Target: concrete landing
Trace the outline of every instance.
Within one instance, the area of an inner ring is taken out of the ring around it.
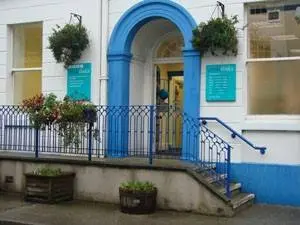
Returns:
[[[109,205],[97,203],[78,201],[70,202],[57,205],[45,205],[24,203],[19,196],[7,196],[2,194],[0,197],[0,220],[10,220],[27,224],[42,225],[62,225],[66,224],[79,225],[136,225],[144,224],[151,225],[235,225],[251,225],[255,224],[272,225],[299,225],[300,217],[300,208],[284,207],[260,205],[255,205],[248,210],[244,211],[233,218],[225,218],[202,216],[197,214],[172,212],[166,211],[159,211],[151,215],[127,215],[119,212],[118,206],[114,205]]]

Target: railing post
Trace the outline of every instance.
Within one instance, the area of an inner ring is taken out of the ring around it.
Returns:
[[[150,138],[149,143],[150,141],[149,152],[149,164],[152,165],[153,161],[153,143],[154,127],[154,105],[151,105],[150,108],[150,133],[149,131]]]
[[[35,151],[35,158],[38,158],[39,156],[39,128],[35,127],[35,143],[34,147]]]
[[[92,133],[93,123],[91,122],[89,123],[88,134],[88,160],[91,161],[92,157]]]
[[[227,170],[226,185],[226,194],[228,198],[231,198],[230,184],[231,182],[231,146],[228,146],[227,151]]]

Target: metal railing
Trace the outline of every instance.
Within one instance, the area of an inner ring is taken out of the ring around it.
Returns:
[[[167,159],[172,159],[185,160],[198,165],[202,172],[206,173],[217,183],[224,185],[228,197],[230,197],[230,170],[231,146],[198,120],[190,117],[180,111],[177,107],[166,105],[158,106],[151,105],[147,106],[97,106],[97,119],[95,123],[88,124],[84,123],[76,127],[76,143],[66,144],[66,136],[61,135],[57,124],[48,125],[41,129],[35,129],[30,123],[28,115],[18,106],[0,106],[0,152],[15,152],[19,154],[25,154],[37,157],[44,155],[79,157],[86,157],[90,160],[97,160],[97,158],[147,158],[152,165],[153,160],[162,158]],[[70,123],[68,129],[74,130],[75,124]]]
[[[248,145],[255,150],[261,151],[259,152],[263,155],[264,155],[266,151],[266,147],[262,147],[256,146],[246,138],[233,129],[224,122],[221,120],[215,117],[201,117],[200,120],[201,120],[203,125],[207,125],[207,121],[213,121],[219,124],[231,132],[231,136],[234,140],[237,136],[239,138]]]

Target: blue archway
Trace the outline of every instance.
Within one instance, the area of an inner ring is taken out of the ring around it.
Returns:
[[[108,67],[109,73],[108,96],[108,104],[111,106],[129,106],[129,84],[131,53],[131,46],[134,38],[138,30],[145,24],[154,19],[163,18],[168,20],[176,25],[181,32],[184,39],[184,47],[183,51],[184,63],[184,112],[191,117],[198,118],[200,109],[200,84],[201,64],[199,51],[195,50],[192,46],[192,31],[197,25],[191,15],[181,6],[169,0],[144,0],[129,9],[120,19],[116,25],[110,39],[108,54]],[[114,148],[123,149],[127,142],[123,142],[123,146],[114,146]],[[189,151],[185,148],[183,142],[183,154],[187,155],[185,151]],[[116,140],[113,140],[114,143],[120,143]]]

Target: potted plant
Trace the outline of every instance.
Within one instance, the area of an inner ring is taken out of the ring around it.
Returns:
[[[134,214],[146,214],[155,212],[156,208],[157,189],[153,183],[146,181],[147,182],[135,181],[130,181],[128,182],[122,183],[119,188],[120,206],[120,210],[125,213]]]
[[[52,52],[54,57],[58,63],[64,63],[64,67],[67,68],[71,65],[81,57],[82,53],[89,45],[89,41],[87,31],[85,27],[81,24],[66,24],[63,28],[57,25],[57,29],[53,29],[53,34],[49,38],[50,48]]]
[[[197,28],[193,30],[193,36],[192,43],[194,47],[200,51],[200,53],[204,55],[206,53],[210,51],[212,55],[216,56],[218,51],[221,51],[223,55],[232,55],[236,56],[238,52],[238,45],[237,30],[235,26],[238,22],[237,15],[230,18],[225,16],[221,18],[214,18],[210,19],[207,23],[201,23]]]
[[[25,174],[25,200],[30,201],[42,203],[55,203],[63,201],[73,200],[73,186],[75,174],[70,172],[63,172],[59,169],[53,169],[45,167],[43,168],[35,169],[33,172]]]

